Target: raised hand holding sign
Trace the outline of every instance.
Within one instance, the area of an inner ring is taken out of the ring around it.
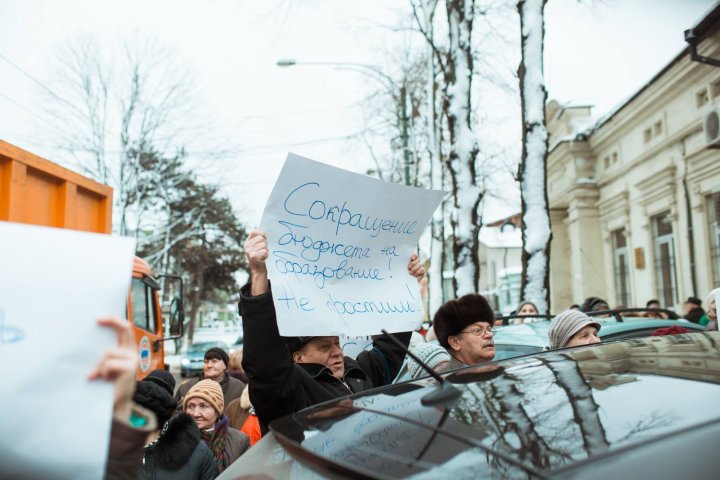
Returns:
[[[263,246],[261,233],[251,234],[246,244],[250,266],[266,257],[267,273],[271,279],[279,330],[282,335],[376,335],[383,328],[393,331],[407,331],[417,327],[423,318],[423,306],[418,285],[413,276],[421,278],[424,271],[414,251],[424,226],[443,197],[443,192],[392,184],[329,166],[290,154],[270,197],[262,218],[261,228],[267,235],[267,243]],[[258,294],[256,283],[264,273],[259,269],[253,269],[253,294]]]

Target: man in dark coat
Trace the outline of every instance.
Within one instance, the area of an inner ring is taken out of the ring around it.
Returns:
[[[225,405],[229,404],[233,400],[240,397],[246,384],[235,378],[230,376],[226,373],[229,363],[229,356],[222,348],[214,347],[207,350],[204,356],[203,376],[190,380],[180,385],[175,395],[175,399],[181,407],[184,397],[193,386],[203,379],[209,379],[218,382],[222,388]]]
[[[256,412],[264,434],[269,422],[315,404],[391,383],[402,365],[406,352],[383,334],[374,338],[372,351],[361,352],[356,361],[343,355],[337,336],[284,338],[280,336],[265,263],[269,253],[266,236],[261,230],[251,232],[244,246],[250,267],[250,282],[242,288],[239,306],[243,321],[244,341],[243,367],[249,378],[250,400]],[[421,280],[424,275],[424,268],[414,254],[408,266],[410,274]],[[406,347],[409,343],[411,332],[394,334]]]
[[[705,311],[701,306],[701,301],[699,298],[690,296],[686,301],[685,304],[686,313],[683,318],[688,320],[694,323],[699,323],[701,318],[705,315]]]

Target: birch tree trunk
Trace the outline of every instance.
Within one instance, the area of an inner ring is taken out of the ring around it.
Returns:
[[[547,0],[520,0],[517,5],[520,16],[521,28],[522,60],[518,70],[522,106],[523,144],[522,157],[518,174],[521,190],[523,251],[522,256],[523,271],[521,289],[521,300],[534,302],[540,314],[550,313],[549,280],[549,263],[551,234],[548,204],[546,171],[547,157],[547,133],[545,117],[545,105],[547,94],[544,83],[543,62],[544,20],[544,7]]]
[[[479,233],[481,225],[481,214],[479,209],[484,193],[478,184],[476,160],[479,150],[478,143],[472,128],[471,107],[471,99],[473,68],[472,34],[475,0],[446,0],[448,26],[448,49],[446,67],[444,71],[446,87],[443,103],[443,108],[447,123],[449,147],[446,163],[452,193],[452,211],[450,217],[450,222],[453,238],[453,262],[454,272],[453,285],[456,296],[477,291],[479,279]]]
[[[437,97],[438,85],[438,69],[434,39],[434,21],[438,0],[421,0],[416,2],[411,1],[414,15],[419,28],[425,37],[427,49],[427,75],[426,84],[427,110],[425,114],[428,136],[428,145],[430,180],[430,188],[440,190],[444,188],[444,174],[441,144],[442,138]],[[446,204],[444,200],[433,214],[430,231],[430,251],[428,275],[428,309],[431,317],[444,301],[443,288],[443,273],[445,262],[444,248],[445,234],[445,212]]]

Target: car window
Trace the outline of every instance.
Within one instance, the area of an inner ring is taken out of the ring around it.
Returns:
[[[191,353],[204,352],[210,348],[217,345],[211,343],[199,343],[191,345],[188,349],[188,353]]]
[[[495,355],[494,360],[501,360],[527,354],[536,353],[542,351],[542,347],[531,345],[502,344],[495,343]]]
[[[150,309],[148,304],[147,287],[141,278],[132,278],[131,285],[131,294],[132,306],[133,322],[136,326],[145,330],[149,330],[149,317]]]
[[[656,328],[647,328],[643,329],[614,333],[606,335],[603,335],[601,331],[600,336],[601,340],[606,341],[611,341],[649,336],[658,329]]]

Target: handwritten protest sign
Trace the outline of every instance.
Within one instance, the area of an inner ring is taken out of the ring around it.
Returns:
[[[268,236],[270,255],[267,263],[281,335],[341,335],[358,336],[378,334],[383,327],[391,331],[405,331],[415,329],[423,319],[423,305],[416,279],[408,274],[407,265],[424,228],[443,196],[443,192],[392,184],[313,161],[290,153],[264,210],[261,226]]]
[[[123,317],[131,274],[134,240],[117,237],[4,222],[0,221],[0,367],[3,382],[0,406],[4,418],[0,422],[0,478],[57,478],[102,479],[108,450],[114,388],[107,381],[87,381],[88,374],[98,363],[107,348],[118,344],[114,332],[96,325],[96,318],[103,316]]]

